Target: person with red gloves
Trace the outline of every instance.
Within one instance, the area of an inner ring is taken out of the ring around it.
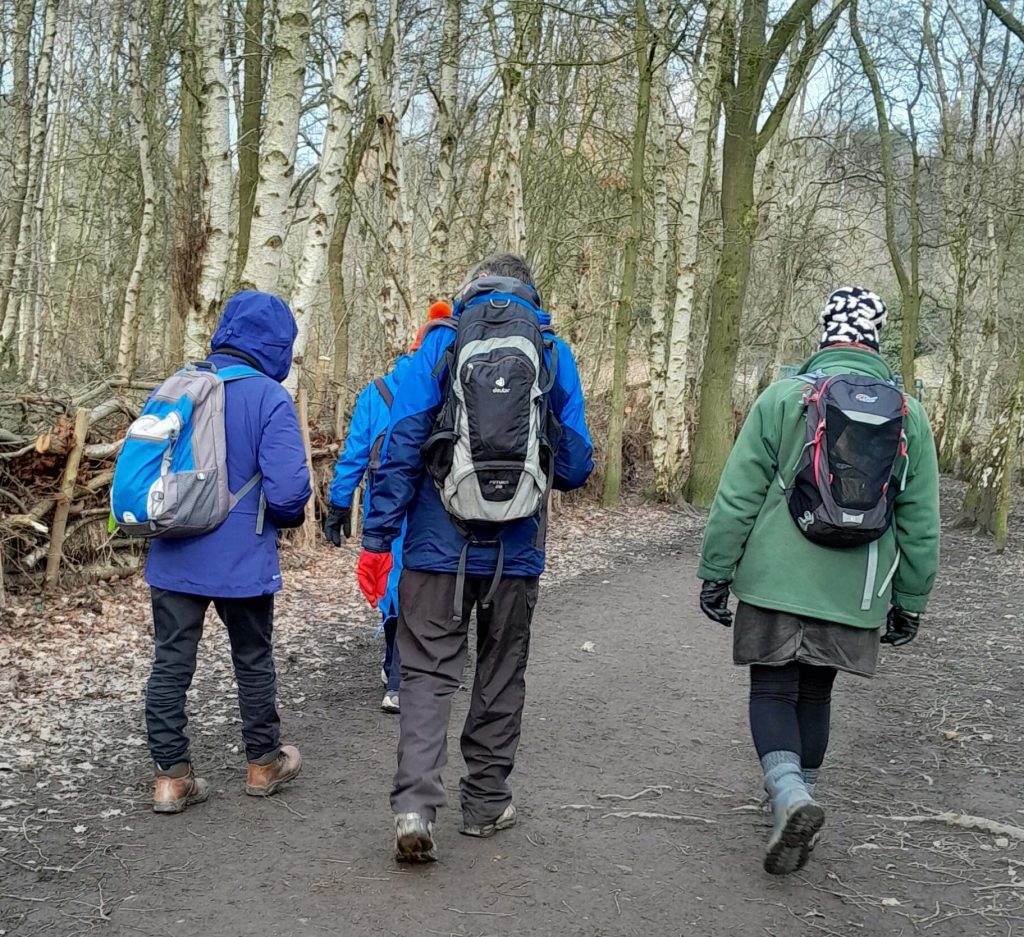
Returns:
[[[327,541],[337,548],[352,535],[351,507],[355,491],[365,476],[367,484],[366,510],[370,504],[374,476],[380,465],[383,443],[389,424],[394,396],[411,359],[410,354],[399,357],[390,373],[369,383],[359,395],[350,421],[348,434],[337,462],[329,492],[329,508],[322,527]],[[380,707],[386,713],[400,712],[400,664],[395,644],[398,616],[398,583],[401,570],[402,536],[393,542],[391,554],[382,554],[388,567],[380,570],[380,577],[368,576],[365,583],[360,579],[363,595],[380,592],[371,605],[380,610],[385,641],[385,655],[380,676],[386,688]],[[451,306],[438,301],[431,306],[427,322],[422,326],[410,351],[416,351],[431,324],[450,315]]]
[[[381,468],[375,477],[358,568],[359,585],[372,604],[386,593],[394,540],[405,530],[399,593],[398,647],[401,659],[402,701],[397,771],[391,798],[397,860],[407,862],[435,861],[434,823],[437,809],[447,801],[442,775],[447,758],[447,736],[452,697],[463,681],[470,615],[475,609],[478,627],[477,660],[469,714],[462,735],[462,751],[468,772],[461,782],[462,834],[486,838],[517,823],[509,781],[520,736],[531,623],[545,560],[546,498],[536,513],[503,523],[496,532],[469,525],[448,513],[433,475],[427,469],[423,447],[436,433],[453,376],[449,349],[463,338],[456,325],[463,314],[482,304],[505,310],[514,304],[521,319],[543,334],[543,369],[549,378],[541,393],[554,424],[546,468],[553,488],[567,491],[584,485],[593,468],[592,447],[584,415],[584,400],[578,372],[570,348],[554,335],[524,258],[506,254],[487,258],[470,271],[447,326],[428,329],[396,394]],[[521,390],[514,376],[493,376],[484,391],[492,405],[510,404]],[[499,367],[502,361],[503,345],[494,349]]]

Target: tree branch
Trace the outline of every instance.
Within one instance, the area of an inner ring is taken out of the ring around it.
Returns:
[[[985,4],[988,8],[1003,24],[1012,33],[1020,40],[1024,43],[1024,23],[1012,14],[1003,4],[1000,0],[984,0]]]

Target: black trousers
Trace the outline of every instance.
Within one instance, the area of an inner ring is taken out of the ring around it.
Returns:
[[[238,599],[215,599],[153,588],[151,592],[154,622],[155,650],[153,666],[146,690],[146,717],[150,752],[154,762],[165,769],[189,759],[189,740],[186,734],[186,694],[194,675],[206,611],[212,602],[228,633],[237,684],[243,736],[247,759],[253,761],[272,753],[279,747],[279,719],[276,707],[276,678],[272,650],[273,595]]]
[[[395,813],[418,812],[431,821],[446,800],[442,772],[447,760],[447,736],[452,697],[460,685],[467,654],[469,617],[475,606],[477,615],[477,661],[469,712],[461,737],[461,748],[467,771],[460,784],[463,817],[467,824],[483,824],[497,819],[513,798],[508,783],[520,737],[531,623],[538,592],[538,578],[506,578],[502,580],[489,607],[479,605],[491,586],[491,577],[466,577],[460,621],[452,620],[457,576],[404,570],[399,585],[399,621],[397,641],[401,664],[401,704],[398,764],[391,801]]]
[[[759,758],[772,751],[791,751],[800,755],[803,769],[817,769],[822,765],[829,741],[832,687],[837,673],[835,668],[792,661],[779,666],[751,665],[751,677],[749,710],[751,730]]]

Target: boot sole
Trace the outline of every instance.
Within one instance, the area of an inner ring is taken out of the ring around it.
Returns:
[[[259,797],[273,796],[282,786],[292,781],[299,775],[302,765],[301,764],[292,772],[278,778],[264,786],[254,786],[246,784],[245,789],[245,793],[250,796]]]
[[[815,803],[809,803],[796,808],[787,821],[777,841],[770,844],[764,861],[764,870],[771,875],[791,874],[802,869],[809,859],[813,840],[824,824],[825,816],[823,809]]]
[[[396,861],[401,863],[420,864],[437,862],[436,848],[430,836],[418,833],[412,833],[398,837],[396,844]]]
[[[460,831],[463,835],[475,838],[489,838],[501,831],[509,829],[515,826],[519,820],[517,815],[510,819],[489,824],[479,827],[467,826],[462,828]]]
[[[178,814],[183,812],[190,806],[205,802],[209,796],[209,789],[205,788],[176,801],[154,803],[152,808],[154,813],[165,814]]]

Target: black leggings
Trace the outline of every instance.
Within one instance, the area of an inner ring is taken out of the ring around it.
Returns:
[[[772,751],[791,751],[800,755],[803,769],[818,769],[823,762],[829,739],[831,692],[837,669],[793,661],[781,666],[752,665],[749,711],[752,734],[759,758]]]

